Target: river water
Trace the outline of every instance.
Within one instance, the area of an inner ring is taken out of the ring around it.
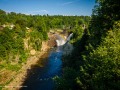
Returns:
[[[60,49],[61,45],[60,47],[59,45],[64,44],[61,42],[65,42],[64,41],[61,37],[57,35],[58,40],[59,44],[57,48],[55,49],[57,50],[51,50],[51,51],[47,59],[45,60],[47,60],[44,65],[44,67],[34,66],[30,71],[29,69],[28,74],[25,81],[24,80],[23,86],[26,86],[24,87],[23,87],[19,90],[54,90],[54,84],[53,77],[57,76],[61,76],[62,72],[61,67],[62,69],[62,63],[61,59],[62,55],[62,50]]]
[[[29,69],[28,74],[25,81],[24,80],[23,86],[26,86],[20,89],[21,90],[54,90],[54,86],[55,86],[54,82],[52,78],[56,76],[61,76],[62,72],[62,60],[61,60],[64,50],[63,52],[62,47],[65,43],[64,39],[58,35],[56,35],[57,38],[56,43],[57,41],[57,46],[58,46],[56,50],[52,50],[49,55],[45,64],[44,67],[34,66],[30,71]],[[71,46],[69,44],[66,46],[70,47],[69,49],[70,51]],[[66,49],[65,49],[66,51],[68,50]]]
[[[24,87],[19,90],[54,90],[54,82],[52,78],[56,76],[57,74],[57,76],[61,76],[62,70],[61,71],[62,63],[61,59],[62,53],[63,52],[60,52],[52,51],[49,56],[47,61],[44,67],[35,67],[33,68],[31,73],[29,74],[31,75],[28,75],[24,83],[23,82],[23,86],[27,86],[28,87]]]

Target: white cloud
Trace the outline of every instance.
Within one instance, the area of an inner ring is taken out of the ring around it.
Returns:
[[[66,2],[61,5],[63,6],[67,5],[77,2],[82,0],[73,0],[75,1]]]
[[[74,2],[67,2],[62,4],[63,6],[66,5],[72,4]]]
[[[48,13],[48,11],[46,10],[41,10],[41,12]]]
[[[44,14],[42,15],[50,13],[49,12],[49,11],[44,9],[42,10],[38,10],[28,11],[24,12],[24,14],[28,15],[32,14],[30,15],[42,14],[40,15]]]
[[[40,10],[36,11],[30,11],[33,13],[48,13],[48,11],[46,10]]]

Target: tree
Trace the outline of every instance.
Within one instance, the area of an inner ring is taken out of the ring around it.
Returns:
[[[107,31],[111,28],[111,29],[114,27],[112,27],[115,21],[119,20],[120,18],[120,14],[119,16],[120,11],[120,7],[119,3],[120,3],[118,0],[111,1],[113,0],[97,0],[97,4],[93,10],[92,19],[90,24],[91,24],[89,27],[89,31],[91,35],[91,39],[90,42],[95,48],[99,43],[100,45],[101,38],[105,36],[106,36]]]
[[[119,53],[120,49],[119,43],[120,45],[120,38],[119,40],[120,34],[120,21],[118,22],[116,22],[114,26],[113,24],[113,29],[109,30],[107,33],[107,34],[106,38],[103,38],[101,43],[97,48],[92,50],[89,55],[85,58],[84,59],[86,62],[85,67],[83,66],[84,67],[80,70],[84,69],[84,70],[88,75],[89,79],[86,80],[86,81],[89,86],[89,88],[96,90],[104,90],[108,89],[111,90],[111,89],[113,90],[120,89],[120,85],[119,87],[120,81],[119,82],[120,78],[120,73],[119,69],[120,65],[120,61],[119,57],[120,51]],[[85,77],[86,76],[84,72],[80,72],[83,73]]]
[[[5,15],[6,13],[6,12],[0,9],[0,16],[1,14]]]

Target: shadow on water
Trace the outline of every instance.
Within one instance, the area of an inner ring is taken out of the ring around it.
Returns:
[[[22,85],[24,86],[28,86],[27,87],[23,87],[19,90],[54,90],[54,82],[52,78],[57,75],[58,76],[60,76],[62,71],[61,72],[62,62],[61,60],[62,52],[51,51],[49,55],[47,55],[49,56],[43,59],[42,60],[43,67],[41,67],[41,63],[40,59],[39,62],[35,65],[32,66],[31,69],[30,68],[27,72],[27,75],[25,80]]]

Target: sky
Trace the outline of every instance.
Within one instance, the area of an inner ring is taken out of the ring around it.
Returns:
[[[92,9],[93,9],[95,4],[95,0],[0,0],[0,9],[1,9],[7,12],[13,12],[26,14],[30,14],[34,15],[37,14],[42,15],[46,14],[53,15],[78,15],[76,16],[85,15],[90,16],[92,13]]]

